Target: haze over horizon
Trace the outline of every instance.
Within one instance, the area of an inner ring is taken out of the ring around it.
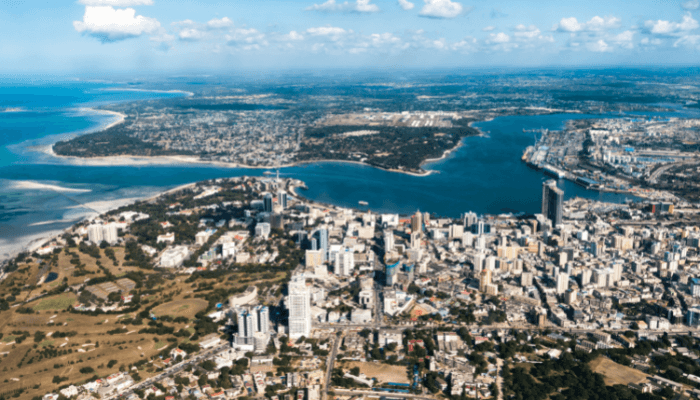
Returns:
[[[403,69],[506,66],[522,67],[575,66],[688,65],[696,63],[700,49],[700,0],[689,0],[665,2],[577,1],[563,3],[550,0],[531,2],[504,0],[489,2],[482,0],[308,0],[243,2],[147,0],[84,0],[56,3],[4,0],[0,9],[0,33],[6,38],[0,46],[4,61],[0,70],[1,75],[53,73],[58,74],[195,71],[217,73],[238,70],[272,70],[334,68]]]

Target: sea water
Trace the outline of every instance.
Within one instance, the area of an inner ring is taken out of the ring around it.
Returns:
[[[12,112],[0,112],[0,260],[48,234],[59,232],[84,218],[182,184],[213,178],[263,174],[264,170],[187,164],[140,166],[95,166],[73,165],[43,151],[55,141],[97,129],[114,121],[116,117],[84,109],[96,105],[183,95],[176,93],[120,91],[110,90],[116,85],[79,82],[50,83],[0,87],[0,110],[10,108]],[[281,169],[280,175],[305,181],[309,189],[299,193],[313,200],[346,207],[358,207],[358,201],[367,202],[372,211],[391,213],[431,212],[443,216],[456,217],[467,211],[492,214],[508,212],[535,213],[540,209],[541,183],[550,177],[528,167],[520,160],[523,150],[534,142],[532,133],[524,133],[523,129],[562,129],[568,119],[601,117],[575,114],[501,117],[474,125],[487,134],[482,136],[465,138],[461,147],[442,160],[426,164],[425,168],[436,172],[426,177],[386,171],[362,165],[333,162],[316,163]],[[611,202],[623,202],[632,196],[587,190],[569,181],[560,180],[559,185],[564,189],[566,198],[577,196]]]

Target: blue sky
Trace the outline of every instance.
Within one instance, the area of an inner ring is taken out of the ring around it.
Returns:
[[[665,1],[561,0],[335,0],[241,1],[175,0],[96,0],[62,1],[0,0],[0,55],[0,73],[5,75],[35,73],[170,72],[182,71],[203,72],[273,69],[360,68],[384,70],[447,67],[536,66],[695,65],[700,58],[700,0]]]

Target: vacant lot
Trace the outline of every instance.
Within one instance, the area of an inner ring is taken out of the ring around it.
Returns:
[[[152,310],[153,314],[157,316],[161,316],[168,315],[174,317],[184,316],[190,318],[194,317],[196,313],[206,309],[208,302],[201,299],[185,299],[181,300],[176,300],[160,305]]]
[[[606,385],[612,385],[619,384],[626,385],[630,383],[639,383],[645,381],[648,375],[636,369],[618,364],[607,358],[602,356],[590,362],[591,369],[595,372],[604,375],[604,378]]]
[[[41,299],[38,303],[34,304],[32,308],[36,311],[44,311],[49,310],[58,311],[65,310],[76,302],[76,298],[75,294],[71,293],[65,293],[63,294],[57,295]]]
[[[344,369],[349,370],[355,367],[359,367],[361,373],[363,373],[369,378],[376,378],[379,383],[386,383],[390,382],[399,383],[411,383],[407,376],[407,368],[403,366],[396,366],[380,363],[369,362],[365,363],[357,362],[348,362],[343,364]]]

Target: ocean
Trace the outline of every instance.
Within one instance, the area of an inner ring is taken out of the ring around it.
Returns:
[[[263,174],[264,170],[188,164],[141,166],[96,166],[72,165],[43,151],[55,141],[104,127],[117,117],[87,110],[97,105],[184,95],[180,93],[117,91],[114,84],[68,81],[44,83],[23,83],[0,87],[0,243],[0,260],[48,235],[57,233],[84,218],[182,184],[213,178]],[[446,158],[426,165],[437,173],[422,177],[381,170],[367,166],[335,162],[323,162],[281,169],[280,175],[305,181],[309,189],[299,193],[312,200],[347,207],[358,207],[358,201],[366,201],[374,212],[410,213],[420,210],[454,218],[467,211],[492,214],[526,212],[537,212],[540,206],[541,182],[550,178],[519,161],[523,150],[535,141],[531,133],[524,133],[523,129],[560,129],[571,118],[595,118],[600,116],[572,114],[543,115],[502,117],[475,125],[487,135],[465,138],[462,146]],[[626,195],[589,191],[569,181],[559,180],[567,198],[576,196],[613,202],[622,202],[633,197]]]

